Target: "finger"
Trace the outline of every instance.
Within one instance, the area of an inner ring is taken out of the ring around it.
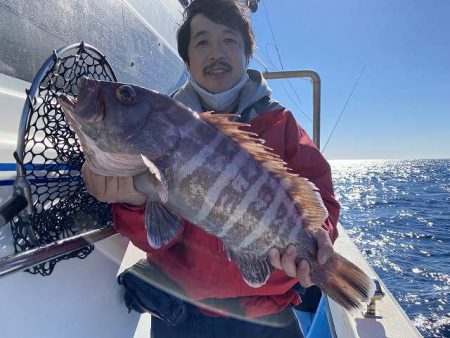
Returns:
[[[82,166],[81,172],[86,188],[92,195],[93,192],[93,185],[92,172],[86,163]]]
[[[270,262],[273,267],[277,269],[282,269],[280,254],[279,250],[275,248],[271,248],[269,252],[269,256]]]
[[[118,178],[118,197],[122,196],[125,203],[136,206],[142,205],[146,202],[148,197],[144,194],[140,192],[135,189],[133,181],[133,177],[122,177]]]
[[[318,253],[317,255],[317,259],[319,263],[319,265],[325,265],[332,256],[334,252],[332,245],[326,246],[319,247]]]
[[[291,244],[283,254],[281,258],[281,262],[282,268],[288,277],[295,277],[297,276],[296,272],[297,268],[295,262],[297,251],[296,253],[296,248],[292,245]]]
[[[95,197],[98,201],[103,202],[108,202],[107,189],[108,185],[106,176],[99,175],[94,173],[90,168],[84,168],[85,177],[85,184],[88,191],[91,195]]]
[[[100,197],[103,202],[111,203],[115,203],[120,195],[119,194],[119,177],[109,176],[102,176],[98,175],[98,182],[99,184],[102,188],[99,198],[100,201]]]
[[[133,183],[133,178],[134,177],[131,176],[127,177],[122,177],[118,179],[118,183],[117,188],[119,194],[131,194],[137,196],[141,195],[140,193],[135,190]]]
[[[86,162],[85,162],[82,167],[81,169],[81,173],[83,177],[87,176],[89,173],[90,169],[87,164]]]
[[[305,260],[301,260],[300,264],[298,265],[297,272],[297,277],[301,286],[305,288],[312,286],[313,284],[310,277],[310,267],[307,261]]]
[[[322,231],[318,231],[316,235],[316,238],[318,245],[317,259],[320,265],[324,265],[333,254],[334,252],[333,246],[330,238],[328,233],[324,230]]]

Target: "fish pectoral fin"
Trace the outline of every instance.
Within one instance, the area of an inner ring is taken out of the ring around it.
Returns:
[[[168,199],[168,185],[166,180],[164,176],[156,165],[146,156],[141,154],[141,157],[144,163],[147,167],[151,175],[150,176],[151,183],[153,184],[157,193],[160,198],[162,203],[167,203]]]
[[[250,286],[256,288],[261,286],[265,284],[270,276],[270,274],[276,269],[270,264],[270,260],[268,254],[264,256],[260,256],[250,253],[235,252],[229,248],[225,247],[226,253],[227,251],[228,258],[236,263],[245,282]]]
[[[146,204],[145,217],[145,225],[147,232],[147,238],[149,245],[153,248],[158,249],[171,241],[182,226],[182,220],[161,203],[157,201],[152,201],[148,200]]]

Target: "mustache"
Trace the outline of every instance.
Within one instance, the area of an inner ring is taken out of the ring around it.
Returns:
[[[222,60],[216,60],[218,61],[214,61],[208,65],[204,68],[203,72],[206,73],[213,69],[217,67],[223,68],[227,70],[231,70],[233,68],[228,63]]]

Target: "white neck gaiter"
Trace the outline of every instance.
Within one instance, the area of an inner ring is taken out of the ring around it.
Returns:
[[[190,76],[189,78],[189,82],[201,98],[206,104],[210,108],[218,112],[223,112],[230,108],[233,104],[238,96],[241,89],[245,85],[249,78],[248,74],[245,72],[239,82],[233,87],[226,91],[219,93],[214,94],[209,92],[203,88]]]

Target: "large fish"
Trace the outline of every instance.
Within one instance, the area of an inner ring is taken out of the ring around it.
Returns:
[[[237,264],[244,280],[253,287],[264,285],[274,269],[270,263],[268,252],[272,247],[284,252],[290,243],[295,245],[298,253],[297,262],[304,257],[311,265],[311,280],[333,299],[348,309],[358,307],[362,301],[367,301],[373,291],[373,282],[356,266],[335,252],[324,266],[319,265],[316,258],[317,244],[305,230],[321,227],[328,214],[316,187],[306,179],[289,172],[282,160],[271,152],[256,135],[243,130],[244,124],[230,121],[230,115],[195,112],[166,96],[144,88],[128,84],[105,82],[82,78],[77,101],[63,94],[59,100],[68,122],[78,135],[88,164],[95,173],[110,176],[134,176],[135,187],[147,195],[145,223],[149,244],[156,249],[171,240],[185,219],[222,240],[230,259]]]

